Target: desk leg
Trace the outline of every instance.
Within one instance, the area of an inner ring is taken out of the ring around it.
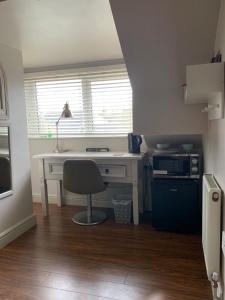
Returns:
[[[139,202],[138,191],[138,187],[136,183],[133,183],[133,217],[134,225],[138,225],[139,223]]]
[[[134,225],[138,225],[139,223],[139,198],[138,181],[138,165],[137,161],[133,161],[132,164],[132,173],[133,181],[132,185],[133,205],[133,217]]]
[[[143,172],[144,170],[143,161],[140,161],[138,165],[138,186],[139,202],[139,210],[142,215],[144,211],[144,204],[143,193],[144,185],[143,187],[144,183],[144,172]]]
[[[48,196],[47,185],[47,181],[44,179],[42,179],[41,182],[41,194],[42,208],[42,212],[44,217],[48,216],[49,212],[48,207]]]
[[[47,180],[45,179],[44,172],[44,159],[40,159],[39,163],[40,181],[41,194],[42,208],[42,212],[44,217],[48,216],[49,213],[48,208],[48,195],[47,184]]]
[[[63,187],[62,180],[57,180],[57,203],[58,207],[62,207],[63,203]]]

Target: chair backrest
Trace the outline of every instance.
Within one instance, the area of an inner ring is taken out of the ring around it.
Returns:
[[[105,189],[105,185],[103,181],[99,170],[95,162],[91,160],[67,160],[64,162],[63,175],[63,185],[65,189],[71,192],[80,194],[84,194],[97,193],[102,191]]]

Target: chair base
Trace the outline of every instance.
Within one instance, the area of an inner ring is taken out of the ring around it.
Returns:
[[[96,225],[104,222],[106,219],[107,218],[105,213],[101,211],[94,210],[92,211],[92,215],[89,219],[88,216],[87,211],[83,211],[78,213],[73,216],[72,221],[77,224],[82,225]]]

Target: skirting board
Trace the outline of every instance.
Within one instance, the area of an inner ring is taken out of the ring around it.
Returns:
[[[36,225],[36,218],[34,214],[31,214],[31,215],[21,221],[4,231],[5,232],[0,233],[0,249],[4,247],[11,242],[24,233]]]
[[[64,204],[67,205],[82,206],[86,206],[86,200],[82,198],[76,198],[66,197],[64,200]],[[112,208],[112,202],[109,200],[95,199],[92,200],[93,207],[97,207]],[[57,197],[54,195],[49,195],[48,198],[49,203],[52,204],[57,204]],[[33,196],[33,202],[36,203],[41,203],[41,200],[40,195],[36,194],[34,195]]]
[[[51,204],[57,204],[57,197],[54,195],[48,195],[48,202]],[[41,203],[41,196],[38,194],[34,194],[32,195],[33,203]]]

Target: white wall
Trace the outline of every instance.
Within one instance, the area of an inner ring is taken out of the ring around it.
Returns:
[[[217,180],[224,192],[225,192],[225,119],[219,120],[209,121],[208,128],[208,138],[207,161],[207,171],[210,173],[214,173]],[[225,0],[221,0],[221,7],[216,39],[215,48],[215,52],[221,50],[223,58],[223,61],[225,61]],[[225,229],[225,207],[223,203],[223,210],[222,214],[223,222],[223,229]],[[222,253],[223,261],[223,266],[222,268],[223,278],[225,278],[224,257]],[[225,300],[225,294],[224,297]]]
[[[207,130],[207,116],[201,113],[201,106],[185,105],[183,91],[181,84],[185,82],[185,76],[186,64],[190,64],[207,62],[212,55],[215,36],[219,0],[156,0],[142,0],[140,5],[139,1],[121,0],[110,0],[111,6],[123,53],[133,89],[134,102],[133,107],[134,131],[147,136],[171,134],[205,134]],[[68,140],[64,140],[65,146],[73,150],[84,150],[86,146],[108,146],[115,151],[127,151],[127,139],[106,138],[94,139],[75,138]],[[31,157],[34,154],[52,151],[54,147],[54,141],[38,140],[31,139],[30,144]],[[32,185],[34,200],[38,202],[40,193],[37,167],[37,162],[32,160]],[[55,198],[56,190],[53,181],[49,186],[50,200]]]
[[[181,86],[186,81],[186,65],[191,64],[208,62],[213,54],[213,49],[219,5],[219,0],[149,0],[135,1],[125,0],[121,1],[117,0],[110,0],[113,14],[126,64],[131,81],[134,94],[134,131],[149,136],[160,134],[198,134],[205,133],[207,128],[207,120],[205,115],[201,113],[201,106],[184,105],[184,97],[183,90]]]
[[[60,142],[64,149],[68,149],[74,151],[85,151],[86,147],[109,147],[111,151],[121,151],[126,152],[128,148],[128,144],[127,137],[88,137],[76,137],[78,138],[60,139]],[[55,149],[56,141],[55,139],[30,139],[29,142],[30,149],[31,169],[32,186],[33,202],[40,202],[40,182],[38,166],[38,161],[32,158],[33,155],[42,153],[51,152]],[[110,199],[115,191],[115,187],[111,189],[108,189],[96,198],[100,200],[97,204],[96,202],[93,203],[102,206],[110,206]],[[49,202],[56,203],[56,185],[54,181],[48,181]],[[65,196],[67,204],[82,204],[78,200],[85,198],[77,195],[72,195],[67,192]],[[84,205],[86,203],[83,201]]]
[[[4,45],[0,43],[0,63],[5,72],[7,80],[7,91],[9,107],[9,120],[6,122],[0,120],[0,125],[10,124],[11,146],[12,174],[13,195],[0,200],[0,248],[4,243],[4,235],[12,233],[14,237],[19,234],[30,226],[34,225],[35,221],[34,217],[32,215],[32,201],[30,175],[30,165],[28,149],[28,145],[25,108],[24,93],[22,57],[21,52]],[[17,233],[13,232],[13,228],[18,225],[21,229]],[[12,236],[8,236],[10,240]],[[24,224],[28,221],[29,224]]]

